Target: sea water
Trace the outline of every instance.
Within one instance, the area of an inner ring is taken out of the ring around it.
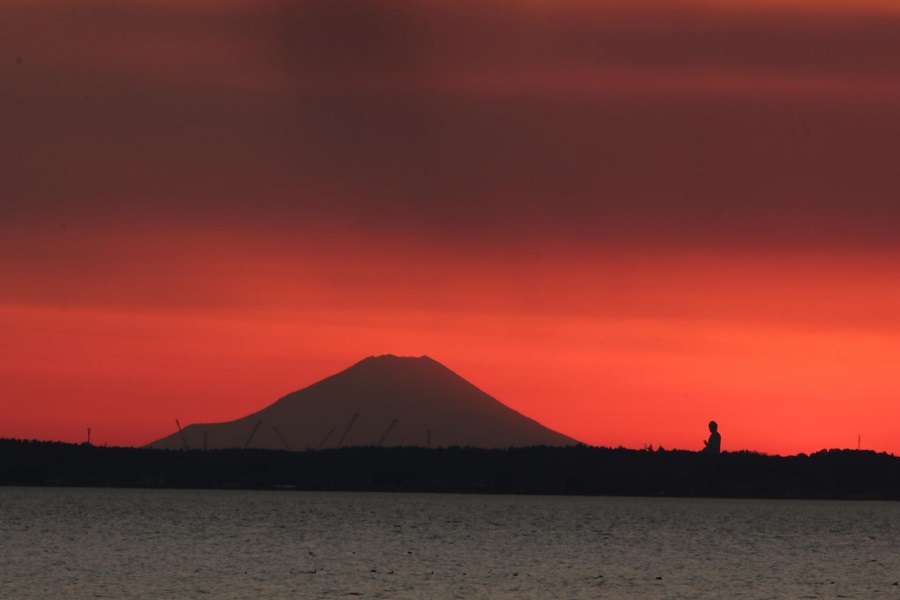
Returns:
[[[900,504],[879,502],[731,500],[643,498],[452,495],[47,488],[0,488],[0,598],[353,598],[638,598],[642,599],[803,598],[900,598]]]

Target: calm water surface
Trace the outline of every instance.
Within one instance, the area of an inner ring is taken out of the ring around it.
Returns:
[[[0,597],[5,598],[474,598],[634,598],[649,599],[900,598],[900,504],[872,502],[784,501],[377,494],[276,492],[20,488],[0,488]]]

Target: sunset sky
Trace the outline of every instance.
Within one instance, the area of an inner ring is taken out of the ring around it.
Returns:
[[[786,454],[858,446],[900,454],[900,4],[893,0],[571,0],[388,1],[370,0],[3,0],[0,11],[0,436],[82,442],[90,425],[95,443],[141,445],[173,432],[176,417],[182,424],[236,419],[373,354],[429,355],[517,411],[591,445],[701,449],[710,418],[719,421],[724,449]]]

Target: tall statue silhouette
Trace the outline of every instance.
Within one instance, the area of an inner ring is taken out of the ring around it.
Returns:
[[[721,445],[721,435],[717,432],[718,426],[715,421],[710,421],[709,425],[710,435],[708,440],[704,441],[704,448],[702,452],[710,454],[716,454],[720,453]]]

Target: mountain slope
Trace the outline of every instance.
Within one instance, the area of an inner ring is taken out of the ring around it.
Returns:
[[[343,446],[468,446],[490,448],[542,445],[564,446],[579,443],[573,439],[551,430],[504,405],[439,363],[425,356],[418,358],[387,355],[368,358],[335,375],[286,396],[264,409],[231,422],[191,425],[183,429],[184,443],[178,432],[147,445],[154,448],[182,448],[185,442],[189,448],[229,448],[242,447],[297,450]]]

